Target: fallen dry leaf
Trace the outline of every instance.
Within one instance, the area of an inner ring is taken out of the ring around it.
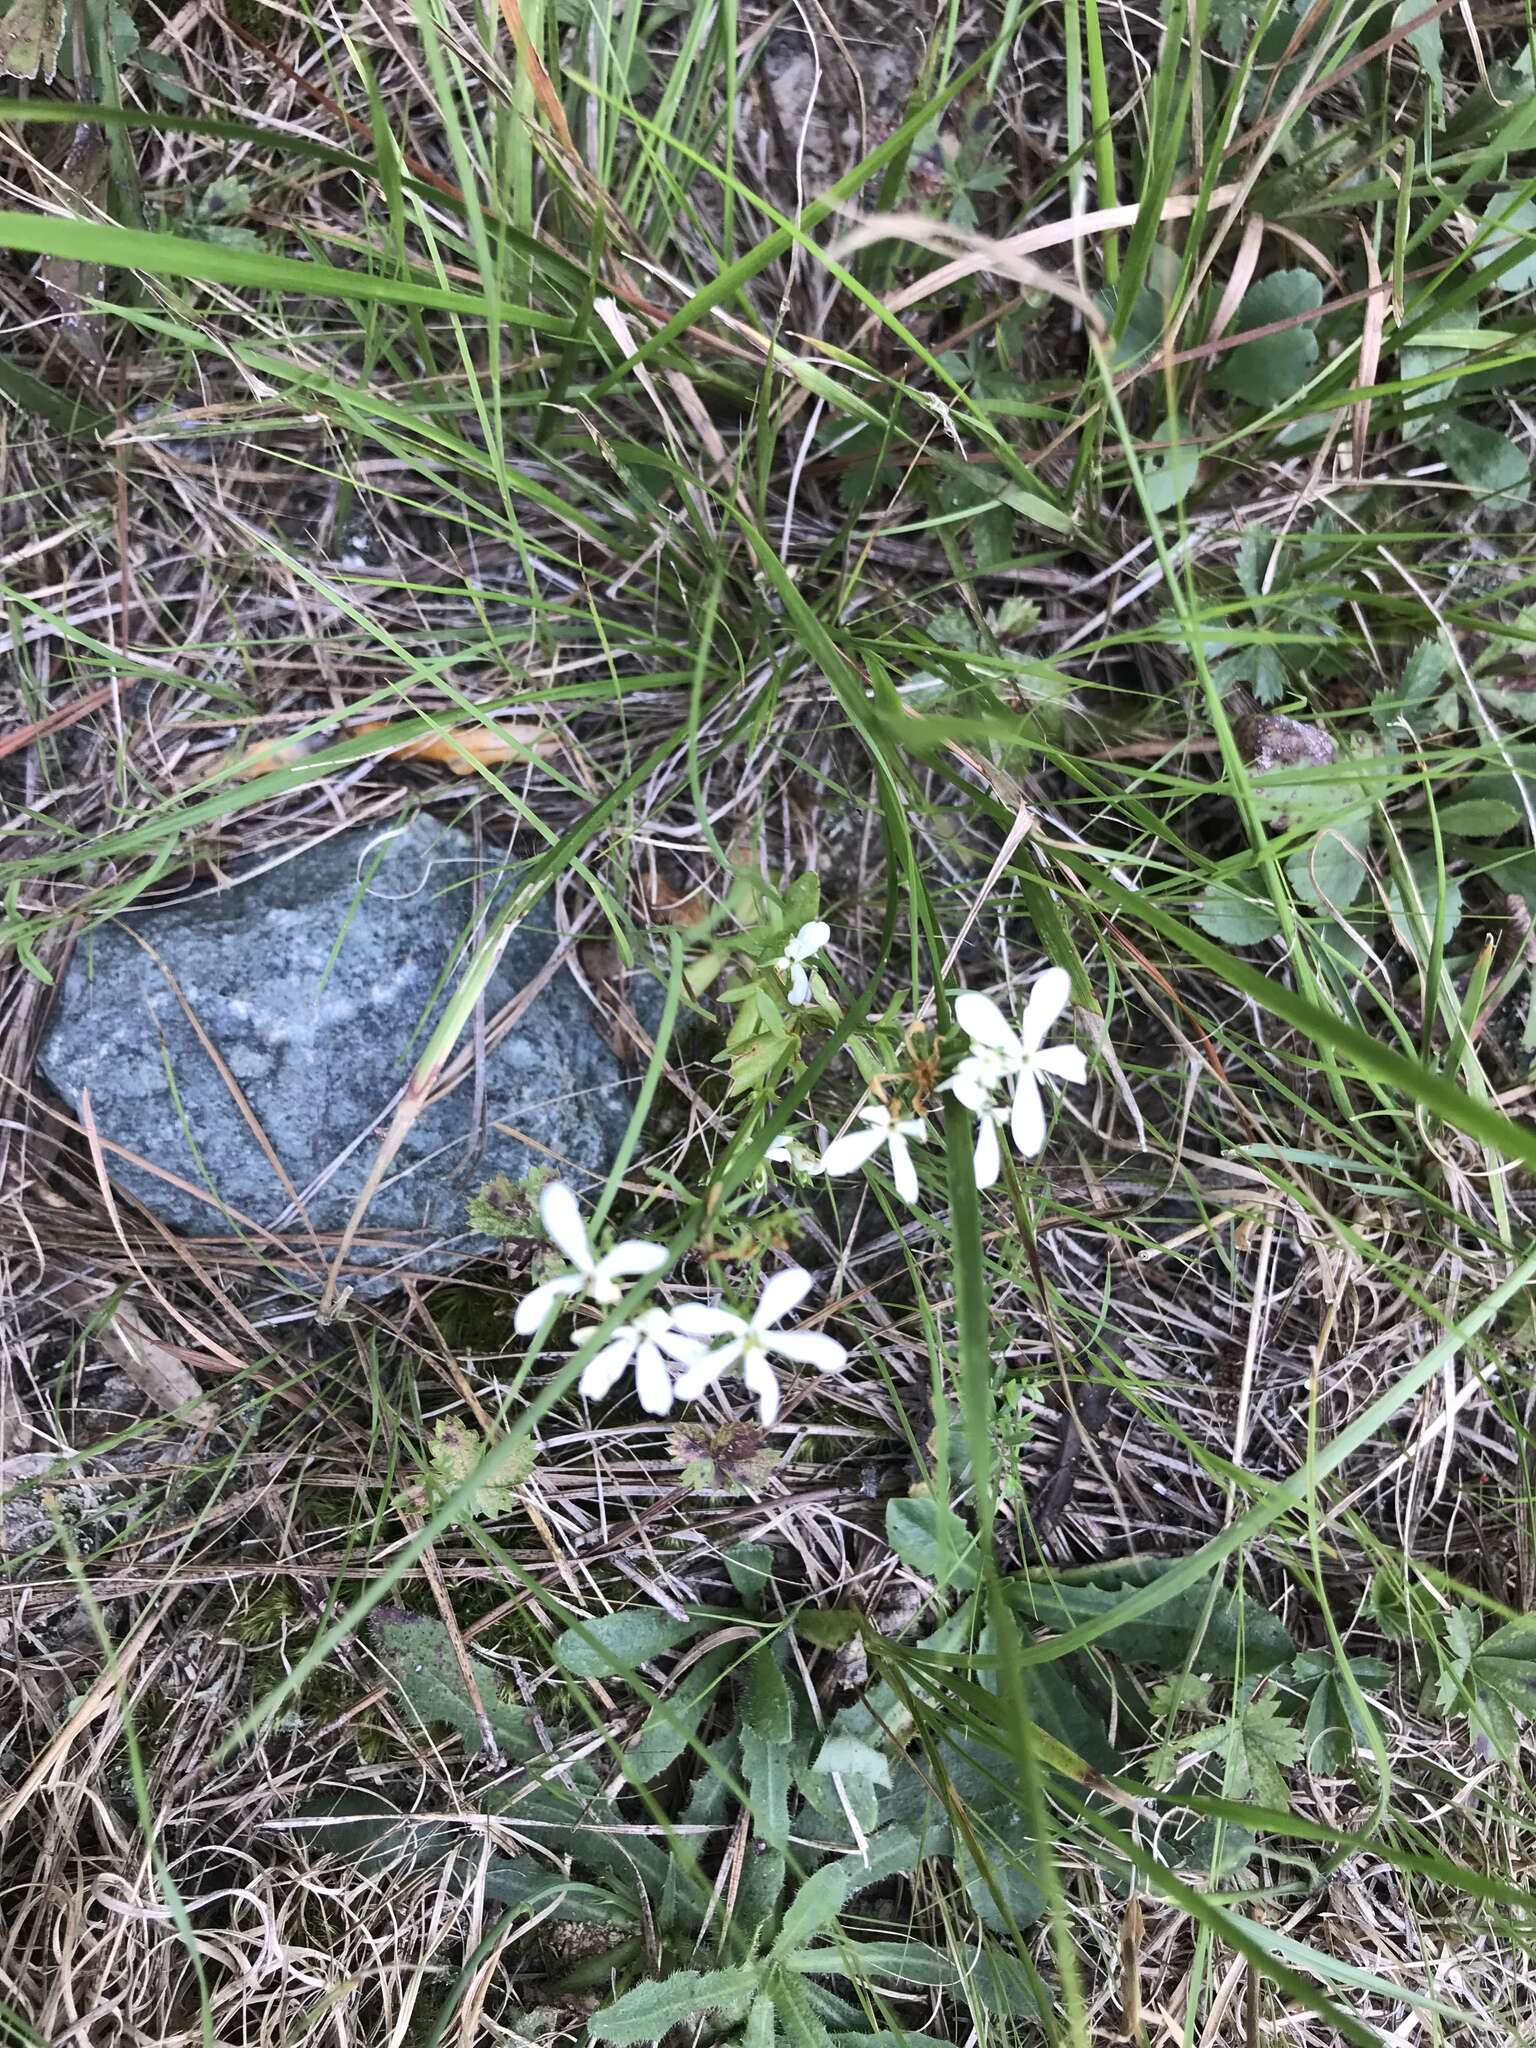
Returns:
[[[212,1428],[218,1417],[214,1404],[204,1398],[198,1380],[179,1356],[153,1335],[133,1308],[122,1303],[100,1334],[103,1349],[146,1398],[166,1412],[186,1408],[186,1422],[196,1429]]]
[[[562,743],[559,735],[535,720],[501,725],[470,724],[445,733],[407,736],[385,751],[400,759],[423,760],[447,767],[452,772],[465,775],[473,773],[476,765],[495,765],[524,757],[530,752],[545,756],[557,752]],[[353,729],[359,735],[388,736],[395,728],[386,722],[366,722]]]

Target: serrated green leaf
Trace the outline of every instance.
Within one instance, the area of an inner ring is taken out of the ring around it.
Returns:
[[[1508,832],[1519,823],[1521,814],[1515,805],[1499,799],[1466,799],[1438,809],[1438,821],[1443,832],[1450,835],[1476,839],[1497,838]]]
[[[1460,416],[1454,416],[1441,424],[1436,436],[1437,445],[1457,481],[1481,493],[1498,496],[1505,503],[1523,503],[1529,494],[1530,472],[1527,458],[1513,442],[1497,431]]]
[[[1191,913],[1194,923],[1221,943],[1235,948],[1256,945],[1277,937],[1280,927],[1274,909],[1268,900],[1246,892],[1229,883],[1219,882],[1212,886]]]
[[[1283,403],[1306,383],[1319,357],[1319,341],[1311,321],[1237,346],[1225,359],[1221,380],[1225,388],[1255,407],[1266,409]],[[1237,331],[1246,331],[1300,315],[1316,314],[1322,303],[1322,283],[1312,271],[1298,268],[1271,273],[1252,287],[1242,301],[1236,323]]]
[[[435,1423],[428,1450],[434,1491],[437,1497],[456,1491],[470,1479],[488,1455],[488,1447],[479,1432],[455,1418],[441,1418]],[[517,1490],[527,1482],[537,1465],[538,1445],[531,1436],[522,1439],[510,1449],[495,1481],[477,1486],[466,1513],[476,1517],[498,1517],[511,1513],[517,1505]]]
[[[759,1989],[760,1972],[749,1964],[721,1970],[674,1972],[663,1980],[646,1980],[588,2019],[588,2034],[594,2040],[612,2043],[615,2048],[638,2048],[638,2044],[657,2042],[669,2031],[700,2012],[716,2012],[727,2018],[739,2018],[747,2012]]]
[[[595,1618],[565,1631],[554,1643],[555,1658],[570,1675],[577,1677],[604,1677],[628,1674],[696,1636],[705,1625],[702,1621],[678,1620],[653,1608],[639,1607]]]
[[[789,1797],[793,1774],[793,1756],[789,1744],[764,1741],[749,1728],[743,1727],[740,1731],[742,1773],[749,1796],[756,1829],[760,1837],[772,1847],[782,1848],[787,1844],[789,1832]]]
[[[743,2048],[774,2048],[776,2033],[776,2017],[773,1999],[767,1992],[760,1992],[752,2003],[743,2032]]]
[[[742,1725],[765,1744],[788,1744],[792,1739],[793,1717],[791,1696],[785,1679],[774,1659],[770,1648],[765,1644],[752,1651],[747,1660],[741,1705]]]
[[[1472,1727],[1506,1763],[1513,1763],[1518,1739],[1517,1714],[1527,1719],[1536,1718],[1536,1617],[1524,1617],[1500,1627],[1478,1645],[1482,1621],[1471,1608],[1462,1608],[1446,1618],[1448,1639],[1458,1615],[1469,1617],[1459,1635],[1462,1643],[1475,1645],[1467,1661],[1463,1683],[1470,1696],[1469,1717]]]
[[[829,1862],[810,1875],[799,1888],[785,1910],[775,1947],[776,1951],[793,1949],[804,1945],[831,1925],[842,1910],[849,1893],[849,1871],[843,1861]]]
[[[1302,1732],[1284,1716],[1284,1700],[1272,1689],[1256,1696],[1245,1686],[1226,1726],[1203,1733],[1192,1746],[1192,1753],[1219,1756],[1226,1761],[1225,1795],[1237,1801],[1248,1800],[1282,1811],[1289,1810],[1290,1794],[1283,1772],[1300,1761],[1305,1748]]]

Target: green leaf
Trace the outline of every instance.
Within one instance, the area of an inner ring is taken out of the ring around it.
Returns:
[[[1462,1697],[1474,1734],[1507,1763],[1513,1764],[1518,1740],[1517,1714],[1527,1719],[1536,1718],[1536,1617],[1525,1617],[1504,1625],[1480,1643],[1482,1621],[1476,1610],[1461,1605],[1446,1616],[1446,1637],[1451,1656],[1451,1674],[1460,1682],[1451,1688]],[[1447,1680],[1442,1680],[1442,1698]]]
[[[436,1499],[453,1492],[470,1479],[488,1455],[488,1447],[479,1432],[455,1418],[439,1418],[433,1429],[428,1452]],[[521,1439],[511,1451],[495,1481],[476,1488],[466,1512],[473,1517],[497,1517],[512,1513],[517,1504],[517,1490],[528,1481],[537,1464],[538,1446],[531,1436]]]
[[[633,1777],[643,1781],[656,1777],[689,1748],[730,1659],[730,1650],[722,1648],[701,1658],[665,1697],[655,1703],[626,1754]]]
[[[1372,714],[1378,726],[1385,730],[1396,722],[1405,721],[1413,732],[1420,735],[1433,729],[1437,717],[1436,704],[1437,694],[1450,665],[1449,651],[1437,639],[1426,639],[1418,644],[1409,655],[1399,686],[1378,692],[1372,699]]]
[[[761,1608],[764,1590],[773,1577],[773,1552],[770,1546],[761,1543],[743,1542],[728,1547],[724,1553],[724,1562],[733,1587],[751,1611],[756,1612]]]
[[[754,1650],[747,1659],[742,1702],[742,1726],[765,1744],[789,1744],[793,1733],[792,1701],[786,1681],[766,1644]]]
[[[449,1724],[477,1745],[481,1739],[479,1720],[468,1692],[451,1638],[440,1619],[381,1605],[373,1617],[372,1636],[376,1653],[400,1692],[422,1722]],[[527,1758],[536,1752],[537,1742],[529,1729],[527,1711],[500,1700],[498,1675],[479,1659],[469,1658],[469,1667],[496,1745],[509,1758]]]
[[[663,1980],[646,1980],[588,2019],[589,2037],[625,2048],[658,2041],[669,2031],[702,2011],[717,2013],[730,2020],[743,2017],[759,1992],[760,1971],[749,1964],[727,1969],[674,1972]]]
[[[743,2048],[774,2048],[776,2017],[773,1999],[767,1992],[760,1992],[754,1999],[748,2015],[742,2038]]]
[[[930,1496],[906,1497],[896,1496],[887,1501],[886,1534],[888,1543],[903,1563],[924,1577],[962,1591],[973,1590],[977,1582],[976,1537],[952,1509]]]
[[[801,1608],[794,1617],[795,1632],[805,1641],[818,1648],[837,1649],[858,1638],[861,1628],[861,1617],[856,1610],[843,1608],[831,1609]]]
[[[1268,1672],[1292,1660],[1296,1648],[1283,1624],[1265,1606],[1225,1589],[1218,1590],[1206,1622],[1208,1587],[1195,1584],[1137,1619],[1109,1628],[1098,1641],[1130,1662],[1148,1664],[1169,1672],[1183,1667],[1198,1637],[1193,1669],[1218,1675]],[[1159,1559],[1092,1568],[1090,1584],[1063,1573],[1050,1579],[1023,1574],[1007,1581],[1008,1592],[1019,1612],[1041,1626],[1064,1632],[1115,1608],[1130,1586],[1151,1584],[1174,1567]]]
[[[892,1781],[889,1757],[860,1736],[839,1731],[834,1727],[821,1744],[813,1769],[819,1774],[839,1776],[848,1780],[862,1779],[867,1783],[889,1789]]]
[[[705,1625],[702,1621],[679,1620],[647,1606],[595,1618],[565,1631],[554,1643],[555,1659],[573,1677],[600,1677],[626,1675],[695,1637]]]
[[[1488,839],[1500,837],[1519,824],[1521,814],[1515,805],[1499,799],[1486,798],[1461,801],[1439,808],[1438,821],[1443,832],[1466,838]]]
[[[1235,61],[1244,49],[1249,21],[1249,11],[1244,0],[1212,0],[1210,23],[1215,32],[1222,54],[1230,61]]]
[[[1277,937],[1280,926],[1272,905],[1266,899],[1251,895],[1229,883],[1219,882],[1212,886],[1191,913],[1194,922],[1222,944],[1235,947],[1256,945]]]
[[[1273,1688],[1256,1697],[1252,1695],[1235,1703],[1231,1720],[1224,1727],[1206,1732],[1192,1745],[1192,1753],[1221,1756],[1227,1764],[1225,1794],[1235,1800],[1249,1800],[1282,1811],[1289,1810],[1290,1794],[1283,1772],[1301,1760],[1305,1746],[1302,1732],[1283,1716],[1284,1701]]]
[[[502,1905],[533,1910],[558,1901],[558,1919],[624,1930],[634,1927],[640,1917],[637,1898],[632,1894],[625,1900],[597,1885],[574,1881],[550,1866],[530,1856],[492,1858],[479,1879],[487,1896]]]
[[[748,1791],[757,1832],[771,1847],[782,1848],[788,1843],[789,1815],[788,1803],[793,1773],[793,1757],[790,1745],[765,1741],[747,1726],[740,1730],[742,1773]]]
[[[1410,30],[1406,39],[1413,49],[1429,81],[1433,116],[1437,122],[1444,117],[1443,40],[1440,20],[1436,18]],[[1393,29],[1399,29],[1426,12],[1421,0],[1399,0],[1392,22]]]
[[[1515,256],[1497,280],[1498,290],[1518,295],[1536,286],[1536,200],[1524,195],[1512,203],[1507,189],[1500,189],[1491,198],[1479,224],[1484,233],[1472,253],[1472,263],[1479,269],[1489,268],[1511,254],[1516,247],[1523,247],[1524,253]]]
[[[1353,1692],[1340,1675],[1340,1661],[1331,1650],[1303,1652],[1292,1665],[1291,1684],[1309,1703],[1303,1730],[1304,1752],[1310,1770],[1323,1775],[1334,1775],[1345,1771],[1356,1753],[1372,1747],[1372,1731],[1361,1712]],[[1391,1668],[1376,1658],[1350,1658],[1347,1666],[1358,1693],[1379,1690],[1391,1680]]]
[[[1224,387],[1253,406],[1264,409],[1282,404],[1306,383],[1318,359],[1319,342],[1311,322],[1237,346],[1226,359],[1221,378]],[[1304,314],[1315,314],[1322,304],[1321,280],[1310,270],[1297,268],[1272,273],[1253,286],[1243,299],[1235,324],[1240,332]]]
[[[1369,842],[1370,820],[1363,818],[1342,821],[1318,834],[1308,845],[1290,856],[1286,863],[1286,876],[1297,900],[1322,910],[1339,911],[1354,902],[1367,880],[1367,869],[1363,857]]]
[[[1424,849],[1408,854],[1405,861],[1410,883],[1406,894],[1395,878],[1388,885],[1385,903],[1398,941],[1416,958],[1427,959],[1428,947],[1439,916],[1443,938],[1448,940],[1459,924],[1462,912],[1461,884],[1452,876],[1440,877],[1432,850]]]
[[[836,1975],[857,1979],[865,1975],[881,1982],[946,1987],[958,1982],[961,1967],[951,1955],[922,1941],[890,1942],[845,1941],[834,1946],[804,1947],[775,1954],[780,1965],[804,1975]]]
[[[1529,494],[1530,474],[1527,458],[1515,444],[1497,431],[1456,415],[1445,421],[1438,430],[1437,441],[1446,462],[1459,482],[1484,494],[1497,495],[1508,502],[1523,503]]]
[[[1144,466],[1144,481],[1147,503],[1153,512],[1168,512],[1181,504],[1195,484],[1199,472],[1200,453],[1187,418],[1171,414],[1155,438],[1166,452]]]
[[[849,1889],[849,1869],[844,1861],[826,1863],[802,1884],[785,1910],[775,1949],[786,1950],[801,1946],[820,1934],[836,1920],[846,1901]]]

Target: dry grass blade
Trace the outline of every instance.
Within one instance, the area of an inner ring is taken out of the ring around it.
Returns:
[[[1027,237],[995,240],[960,230],[921,213],[888,213],[869,215],[836,239],[830,253],[839,263],[866,247],[888,240],[906,241],[937,254],[946,254],[959,246],[962,252],[915,286],[887,301],[892,313],[967,276],[988,271],[1007,278],[1027,290],[1041,292],[1072,305],[1097,337],[1107,332],[1101,307],[1072,280],[1035,262],[1018,244]],[[1078,233],[1095,217],[1086,215],[1072,225]]]

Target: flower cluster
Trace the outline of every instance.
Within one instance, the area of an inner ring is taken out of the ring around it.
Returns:
[[[812,1275],[797,1266],[769,1276],[749,1317],[716,1302],[686,1302],[671,1310],[649,1306],[618,1328],[585,1367],[578,1386],[584,1399],[600,1399],[632,1367],[637,1398],[648,1413],[666,1416],[676,1400],[693,1400],[711,1390],[729,1368],[736,1365],[747,1388],[757,1399],[760,1418],[768,1426],[778,1417],[781,1395],[774,1357],[825,1372],[840,1371],[849,1355],[841,1343],[818,1330],[781,1328],[814,1286]],[[633,1280],[655,1271],[667,1261],[664,1247],[641,1240],[626,1240],[596,1258],[573,1193],[563,1183],[552,1182],[541,1191],[540,1213],[546,1232],[573,1269],[529,1291],[515,1313],[514,1328],[518,1335],[532,1336],[560,1302],[583,1297],[602,1309],[618,1305]]]
[[[1017,1031],[992,999],[971,991],[957,997],[953,1014],[970,1045],[950,1079],[940,1085],[977,1118],[973,1171],[978,1188],[992,1187],[1001,1171],[1000,1128],[1006,1123],[1020,1155],[1035,1158],[1044,1147],[1047,1119],[1038,1077],[1079,1084],[1087,1080],[1085,1056],[1073,1045],[1046,1046],[1045,1038],[1069,1006],[1071,987],[1069,974],[1054,966],[1041,974],[1032,987]],[[833,1175],[856,1171],[885,1149],[897,1194],[911,1205],[918,1200],[917,1172],[909,1146],[928,1140],[927,1118],[902,1112],[881,1101],[857,1112],[868,1128],[837,1137],[821,1156],[821,1170]]]
[[[817,1170],[836,1176],[858,1171],[884,1153],[898,1196],[915,1206],[920,1196],[913,1146],[928,1142],[927,1092],[936,1085],[975,1118],[973,1169],[977,1188],[990,1188],[1001,1174],[1003,1127],[1024,1159],[1037,1157],[1046,1142],[1046,1107],[1040,1080],[1079,1085],[1087,1079],[1085,1055],[1071,1044],[1048,1045],[1047,1036],[1070,1006],[1071,984],[1067,972],[1051,966],[1035,978],[1017,1028],[991,998],[969,991],[956,998],[953,1016],[969,1047],[941,1083],[939,1060],[915,1060],[901,1104],[881,1098],[857,1111],[857,1127],[833,1139],[819,1154],[800,1135],[784,1132],[768,1149],[766,1159],[801,1176]],[[777,1419],[781,1397],[776,1361],[836,1373],[847,1363],[847,1348],[820,1330],[783,1325],[802,1305],[814,1284],[811,1274],[795,1265],[766,1277],[756,1307],[746,1315],[718,1300],[684,1302],[671,1309],[649,1304],[616,1330],[586,1366],[579,1381],[582,1397],[598,1400],[631,1371],[639,1404],[656,1417],[713,1389],[731,1368],[738,1370],[765,1426]],[[598,1257],[571,1189],[554,1181],[540,1195],[540,1216],[549,1237],[568,1262],[568,1270],[532,1289],[519,1304],[513,1325],[520,1336],[532,1336],[560,1304],[586,1301],[600,1311],[616,1308],[636,1281],[666,1265],[665,1248],[646,1240],[625,1239]],[[817,920],[798,927],[771,966],[783,979],[788,1003],[803,1008],[813,996],[808,963],[829,941],[829,927]]]

